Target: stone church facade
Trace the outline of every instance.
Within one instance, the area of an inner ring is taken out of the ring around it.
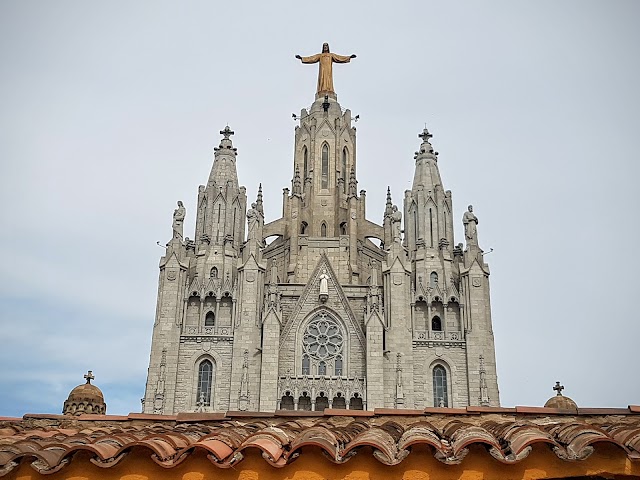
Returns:
[[[489,290],[489,270],[477,241],[477,220],[470,207],[463,217],[466,245],[454,241],[452,193],[444,189],[430,135],[426,129],[418,136],[423,140],[415,157],[413,187],[405,192],[401,211],[394,206],[388,190],[382,224],[367,220],[365,191],[358,191],[356,133],[350,111],[342,109],[334,92],[319,92],[310,108],[301,110],[296,129],[291,190],[284,189],[282,217],[265,223],[261,186],[254,201],[247,209],[247,194],[236,178],[237,149],[233,146],[231,129],[224,128],[207,184],[199,186],[194,239],[182,236],[185,210],[180,202],[174,214],[173,235],[160,262],[157,306],[143,412],[150,413],[207,412],[233,410],[245,411],[400,408],[487,406],[499,406]]]

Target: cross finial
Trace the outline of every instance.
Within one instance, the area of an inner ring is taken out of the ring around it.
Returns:
[[[95,379],[94,375],[93,375],[91,370],[89,370],[87,374],[84,375],[85,380],[86,378],[86,383],[89,384],[91,383],[92,382],[90,381]]]
[[[554,391],[557,391],[557,396],[562,396],[562,391],[565,387],[561,385],[559,381],[557,381],[555,386],[553,388]]]
[[[231,135],[234,135],[234,133],[230,128],[228,125],[221,131],[220,130],[220,134],[224,136],[224,138],[228,140]]]
[[[423,143],[429,142],[429,139],[432,138],[432,135],[425,126],[425,127],[422,133],[421,133],[417,136],[423,140]]]

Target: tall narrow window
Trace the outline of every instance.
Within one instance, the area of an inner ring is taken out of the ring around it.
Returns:
[[[434,316],[431,323],[433,332],[434,331],[442,331],[442,323],[440,317],[436,316]]]
[[[234,208],[233,215],[233,220],[231,234],[235,239],[236,221],[236,216],[237,210],[238,209]]]
[[[447,380],[446,371],[444,367],[440,365],[436,365],[433,370],[433,398],[435,407],[448,407],[448,401]]]
[[[221,204],[218,204],[217,220],[218,224],[220,222],[221,212]]]
[[[430,284],[431,288],[434,288],[438,283],[438,274],[435,272],[431,272],[430,277]]]
[[[412,216],[413,216],[413,218],[414,242],[417,243],[418,237],[419,239],[418,232],[418,221],[417,208],[414,208]]]
[[[343,374],[343,361],[341,356],[337,356],[335,362],[335,367],[334,371],[336,376],[342,376]]]
[[[213,312],[211,311],[210,311],[206,314],[205,319],[205,326],[207,327],[211,327],[215,326],[215,316]]]
[[[430,232],[430,246],[433,247],[433,217],[432,210],[430,207],[429,212]]]
[[[301,222],[300,233],[305,235],[308,224],[304,222],[305,221]]]
[[[444,229],[444,238],[447,238],[447,213],[445,209],[443,212],[443,217],[444,221],[443,225]]]
[[[304,354],[302,361],[302,375],[310,375],[310,360],[308,356]]]
[[[324,361],[320,361],[318,365],[318,375],[322,375],[322,376],[326,375],[326,362]]]
[[[321,225],[321,237],[326,237],[327,235],[327,228],[326,223],[323,222]]]
[[[308,153],[307,148],[305,145],[303,148],[303,176],[304,174],[303,181],[307,178],[308,174]]]
[[[218,277],[218,271],[217,267],[213,267],[210,271],[210,278],[215,279],[219,278]]]
[[[321,170],[321,176],[322,188],[324,189],[328,188],[328,184],[329,178],[328,180],[329,160],[329,149],[327,144],[325,143],[322,148],[322,152],[321,163],[322,161]]]
[[[343,193],[346,193],[347,181],[347,165],[348,155],[346,147],[343,149],[342,156],[342,175],[343,183],[342,187]]]
[[[211,406],[211,395],[213,371],[213,366],[212,362],[208,360],[205,360],[200,363],[198,370],[198,384],[196,402],[201,406]]]

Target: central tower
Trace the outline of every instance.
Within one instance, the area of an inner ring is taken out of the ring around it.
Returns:
[[[265,223],[261,186],[249,210],[244,187],[239,186],[236,171],[237,151],[229,138],[234,132],[225,127],[207,184],[199,188],[195,240],[181,237],[185,210],[181,203],[174,214],[173,236],[161,261],[159,295],[144,409],[148,413],[174,413],[182,411],[351,409],[445,407],[499,404],[489,300],[488,269],[477,239],[477,218],[470,207],[463,217],[467,246],[454,244],[452,192],[444,190],[430,134],[425,128],[420,149],[416,154],[413,188],[405,192],[403,210],[396,207],[388,190],[381,225],[366,219],[366,192],[358,192],[356,134],[350,111],[341,107],[333,90],[332,64],[349,62],[354,57],[333,54],[326,43],[321,54],[298,58],[304,63],[319,63],[318,84],[314,102],[297,116],[291,186],[283,190],[283,217]],[[400,228],[404,211],[404,237]]]

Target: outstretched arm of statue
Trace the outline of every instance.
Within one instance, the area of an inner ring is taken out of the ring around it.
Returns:
[[[299,55],[296,55],[296,58],[300,59],[302,63],[316,63],[318,62],[320,58],[320,54],[318,54],[311,56],[307,57],[303,57]]]
[[[348,56],[340,55],[333,53],[331,53],[333,62],[338,63],[349,63],[351,59],[351,58],[355,58],[355,55]]]

